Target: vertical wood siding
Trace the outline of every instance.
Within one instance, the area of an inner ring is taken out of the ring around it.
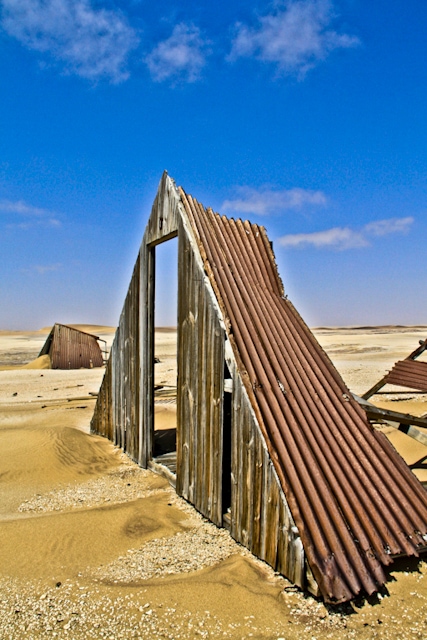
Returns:
[[[192,503],[204,515],[218,525],[222,525],[221,499],[222,419],[223,376],[224,364],[224,335],[214,303],[205,286],[205,276],[188,237],[180,225],[179,240],[178,281],[179,300],[178,317],[178,382],[177,405],[177,492]]]
[[[105,372],[98,396],[93,416],[91,422],[91,431],[107,438],[112,441],[114,431],[112,409],[112,397],[113,393],[112,378],[113,366],[111,356],[110,357]]]
[[[131,281],[121,315],[119,325],[111,349],[105,375],[101,386],[95,411],[91,423],[91,431],[107,437],[124,450],[133,460],[138,461],[139,441],[140,380],[139,341],[140,337],[139,324],[140,315],[139,310],[140,292],[140,255],[138,255]]]
[[[231,512],[231,536],[260,558],[300,587],[305,588],[305,558],[300,538],[269,455],[240,376],[233,365],[232,361],[228,359],[229,368],[233,370],[232,435],[232,489]]]
[[[138,463],[145,469],[152,456],[153,444],[154,416],[154,369],[153,365],[154,359],[154,319],[153,315],[154,299],[155,257],[154,249],[147,246],[147,232],[143,240],[141,251],[140,302],[140,338],[139,342],[140,362],[140,376],[139,387],[140,391],[139,412],[139,420],[135,426],[139,433],[139,440]]]

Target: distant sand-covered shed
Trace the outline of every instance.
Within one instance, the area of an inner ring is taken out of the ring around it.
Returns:
[[[50,332],[43,347],[38,356],[49,355],[52,369],[72,369],[102,367],[104,363],[103,353],[99,344],[99,337],[66,325],[55,323]]]
[[[378,591],[387,579],[387,569],[399,555],[416,556],[427,548],[427,492],[382,433],[376,431],[327,356],[285,294],[265,228],[246,221],[229,219],[205,208],[164,174],[155,200],[134,269],[90,429],[111,439],[143,467],[159,470],[168,466],[171,458],[154,457],[154,325],[156,246],[178,236],[178,289],[177,418],[175,463],[170,478],[176,485],[175,490],[215,524],[229,528],[231,536],[299,586],[336,603]]]

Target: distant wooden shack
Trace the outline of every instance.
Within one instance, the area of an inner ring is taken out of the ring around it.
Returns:
[[[52,369],[73,369],[101,367],[105,363],[99,342],[100,338],[96,336],[63,324],[55,323],[47,338],[45,343],[38,356],[49,355]]]
[[[399,555],[417,555],[427,547],[427,493],[382,433],[375,431],[330,361],[285,294],[264,227],[219,216],[193,199],[164,174],[148,221],[93,416],[91,431],[108,437],[144,468],[151,467],[172,475],[163,458],[154,459],[154,301],[156,245],[178,236],[178,353],[176,461],[175,490],[215,524],[228,527],[233,537],[300,587],[333,602],[349,601],[360,593],[373,594],[386,580],[386,567]]]

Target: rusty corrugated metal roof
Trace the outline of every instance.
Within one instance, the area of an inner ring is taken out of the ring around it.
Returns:
[[[361,592],[372,594],[386,581],[385,567],[392,562],[392,556],[401,554],[414,555],[427,546],[427,493],[384,435],[374,430],[329,359],[290,302],[285,297],[269,241],[263,228],[240,220],[231,220],[209,211],[181,189],[181,198],[195,232],[206,271],[219,301],[245,386],[263,431],[270,454],[301,536],[308,561],[325,599],[332,602],[342,602],[353,598]]]
[[[50,356],[52,369],[73,369],[99,367],[103,366],[103,358],[100,346],[97,341],[98,337],[68,326],[56,323],[53,327],[43,347],[40,352],[39,356],[47,354]]]
[[[402,386],[427,392],[427,363],[409,359],[405,360],[396,362],[392,369],[383,380],[384,384],[390,384]]]

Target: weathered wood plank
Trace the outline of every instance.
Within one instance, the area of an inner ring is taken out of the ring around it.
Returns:
[[[207,329],[206,325],[207,319],[207,311],[199,274],[196,265],[194,265],[193,276],[197,285],[197,294],[196,298],[197,310],[197,327],[198,327],[196,384],[197,386],[197,409],[195,429],[195,439],[194,443],[195,451],[195,465],[194,484],[195,490],[194,495],[195,499],[194,503],[197,509],[204,515],[206,515],[205,487],[206,479],[205,437],[206,429],[206,419],[208,399],[206,393],[206,378],[209,373],[206,369],[207,360],[206,355],[207,342],[206,337]]]
[[[253,488],[252,497],[253,505],[251,550],[255,555],[259,556],[261,549],[261,519],[262,497],[263,497],[262,490],[263,467],[264,457],[264,451],[260,435],[257,432],[253,425],[255,441],[254,456],[254,467]]]
[[[189,351],[188,347],[189,337],[189,332],[187,312],[187,303],[188,289],[186,276],[189,268],[189,244],[180,220],[179,224],[178,247],[178,308],[177,363],[177,433],[176,437],[177,447],[177,469],[176,488],[179,495],[188,498],[189,454],[188,434],[189,426],[187,417],[189,402],[187,380],[189,364]]]
[[[192,401],[190,421],[189,442],[189,500],[195,505],[197,450],[197,426],[199,402],[198,389],[198,369],[199,353],[198,349],[199,339],[199,320],[197,303],[198,291],[198,284],[194,272],[194,256],[191,251],[191,272],[188,274],[191,281],[190,289],[192,296],[189,300],[189,320],[191,328],[190,353],[189,387],[191,390]]]
[[[242,387],[240,383],[236,388],[232,405],[232,419],[237,418],[233,424],[235,427],[232,433],[232,496],[233,498],[231,506],[231,534],[237,541],[241,541],[242,537],[242,528],[241,524],[242,512],[241,500],[242,468],[242,452],[240,427],[243,409],[242,404]]]
[[[267,538],[268,534],[267,527],[268,494],[268,467],[269,461],[267,453],[263,448],[262,481],[261,486],[262,496],[260,518],[260,526],[261,532],[259,557],[264,560],[266,559],[267,549]]]
[[[249,486],[252,479],[250,472],[251,467],[250,462],[250,453],[249,449],[250,435],[248,408],[245,402],[239,423],[241,456],[240,455],[241,465],[241,470],[239,476],[241,480],[239,486],[240,502],[241,508],[240,512],[241,530],[241,543],[247,547],[249,546],[249,533],[250,511],[250,504],[251,490]]]
[[[278,537],[279,519],[279,510],[278,506],[279,498],[279,488],[276,475],[271,460],[268,464],[267,481],[267,500],[266,523],[265,537],[266,541],[266,551],[265,558],[266,562],[274,568],[276,567]]]
[[[213,370],[211,392],[212,401],[210,424],[212,446],[211,451],[211,471],[212,485],[211,487],[212,501],[210,513],[210,517],[215,524],[221,527],[222,521],[222,503],[221,499],[223,472],[223,467],[222,463],[223,455],[223,431],[224,409],[223,404],[224,392],[223,388],[224,374],[224,333],[222,328],[219,323],[216,309],[211,305],[212,324],[216,323],[212,335],[214,339],[213,344],[213,354],[215,354],[215,362],[213,357]],[[229,468],[226,473],[230,473]]]
[[[146,231],[146,243],[153,245],[176,236],[177,232],[179,212],[179,199],[177,191],[173,183],[165,172],[162,177],[159,187],[151,212]]]
[[[209,301],[207,300],[202,282],[200,282],[200,293],[203,299],[203,342],[201,363],[199,363],[200,371],[199,384],[201,388],[201,405],[199,431],[201,444],[199,452],[200,457],[203,461],[201,470],[200,483],[201,494],[200,510],[206,517],[210,517],[210,505],[211,501],[210,484],[211,466],[210,443],[210,432],[211,424],[210,417],[212,408],[211,385],[212,387],[213,361],[212,328]],[[200,280],[202,280],[202,274],[200,274]]]

